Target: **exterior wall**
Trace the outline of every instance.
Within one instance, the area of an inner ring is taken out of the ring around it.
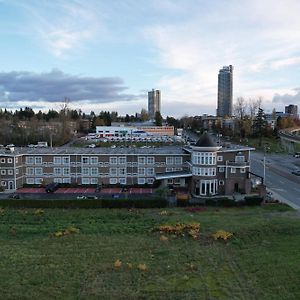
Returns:
[[[0,184],[6,189],[14,189],[22,187],[24,184],[37,185],[53,182],[70,183],[82,185],[97,184],[112,185],[119,184],[123,185],[152,184],[157,173],[182,171],[189,167],[193,174],[192,178],[173,178],[162,182],[166,185],[188,186],[192,194],[197,197],[203,197],[209,195],[228,195],[234,192],[249,193],[251,188],[251,184],[248,172],[250,167],[249,157],[250,150],[237,149],[232,151],[228,149],[208,151],[192,150],[191,153],[155,153],[151,153],[147,150],[143,153],[114,153],[89,153],[90,149],[85,153],[76,154],[64,153],[59,154],[53,153],[9,154],[0,154]],[[204,153],[210,153],[214,159],[210,162],[209,157],[207,161],[193,161],[193,152]]]

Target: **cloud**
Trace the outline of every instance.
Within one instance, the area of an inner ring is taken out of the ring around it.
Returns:
[[[119,101],[128,101],[137,99],[140,95],[132,95],[124,93],[127,88],[121,78],[115,77],[105,77],[101,78],[80,76],[67,74],[54,68],[50,73],[37,73],[21,71],[5,72],[0,72],[0,97],[7,102],[18,102],[22,101],[39,102],[51,102],[55,103],[63,101],[66,96],[73,102],[96,103],[105,103]]]
[[[296,65],[300,64],[300,56],[298,57],[292,57],[284,59],[282,59],[275,61],[272,62],[271,65],[272,68],[277,69],[289,66]]]
[[[287,94],[275,94],[272,101],[273,103],[290,104],[294,104],[299,105],[300,101],[300,88],[298,88],[294,89],[295,93],[293,94],[285,93]]]
[[[298,14],[300,7],[300,2],[296,0],[279,1],[263,0],[255,0],[238,2],[229,0],[216,3],[212,0],[203,7],[201,1],[185,1],[183,6],[190,6],[190,11],[187,18],[179,21],[149,26],[144,32],[145,38],[156,53],[158,59],[153,62],[175,72],[164,75],[157,81],[157,86],[163,90],[166,97],[171,98],[175,97],[189,105],[201,105],[210,108],[210,113],[215,113],[217,96],[217,78],[218,70],[224,65],[234,64],[234,98],[244,94],[256,95],[263,90],[268,92],[259,96],[267,97],[270,104],[273,94],[280,90],[286,90],[287,82],[281,79],[286,77],[280,69],[292,67],[299,63],[300,47],[300,20]],[[269,12],[272,6],[272,13]]]
[[[25,11],[28,21],[27,25],[31,35],[32,35],[36,38],[38,43],[41,41],[48,51],[57,57],[61,57],[74,49],[77,51],[81,49],[87,41],[91,41],[95,36],[95,35],[104,30],[104,26],[101,20],[101,16],[95,12],[98,11],[92,6],[87,3],[75,0],[65,1],[37,1],[33,0],[29,2],[15,3]]]

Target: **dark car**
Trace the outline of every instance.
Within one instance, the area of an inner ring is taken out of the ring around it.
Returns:
[[[9,194],[9,199],[20,199],[20,196],[17,194],[11,194],[10,196]]]
[[[45,188],[45,191],[48,193],[52,193],[56,191],[59,187],[59,183],[52,183],[48,184]]]
[[[297,176],[300,176],[300,169],[292,171],[292,175],[293,174]]]

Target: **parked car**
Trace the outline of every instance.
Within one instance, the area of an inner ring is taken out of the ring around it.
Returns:
[[[298,170],[293,170],[292,173],[293,174],[297,176],[300,176],[300,169],[296,169]]]
[[[91,196],[87,196],[87,199],[91,200],[95,200],[99,198],[97,196],[93,196],[89,195]]]
[[[295,158],[300,158],[300,153],[298,152],[293,155]]]
[[[59,187],[59,183],[56,183],[54,182],[49,184],[45,187],[45,191],[48,193],[52,193],[56,191]]]
[[[10,194],[8,198],[11,199],[20,199],[20,196],[17,194],[11,194],[11,196]]]
[[[76,199],[81,200],[87,199],[87,196],[81,195],[79,196],[77,196]]]

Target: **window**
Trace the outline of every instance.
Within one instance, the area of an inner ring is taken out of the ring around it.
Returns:
[[[223,156],[219,156],[218,154],[217,159],[218,163],[219,162],[223,161]]]
[[[26,175],[34,175],[34,168],[26,168]]]
[[[166,157],[166,164],[173,164],[173,157]]]
[[[26,184],[34,184],[34,178],[27,178],[26,180]]]
[[[71,183],[70,178],[63,178],[62,182],[65,183]]]
[[[90,159],[90,163],[93,164],[98,164],[98,157],[91,157]]]
[[[117,157],[110,157],[110,164],[117,164]]]
[[[1,181],[1,186],[6,186],[6,181]]]
[[[145,168],[138,168],[138,175],[145,175]]]
[[[237,155],[235,158],[235,162],[244,162],[245,160],[245,156],[241,155]]]
[[[82,175],[89,175],[89,168],[82,168]]]
[[[16,169],[16,175],[20,174],[19,173],[19,169]]]
[[[89,157],[82,157],[82,163],[85,164],[89,164]]]
[[[61,163],[61,157],[59,157],[55,156],[54,158],[54,162],[53,160],[54,164],[60,165]]]
[[[138,157],[138,164],[145,164],[145,157]]]
[[[42,157],[35,157],[35,164],[42,164]]]
[[[119,164],[126,164],[126,157],[119,157]]]
[[[41,168],[35,168],[35,175],[42,175],[43,173],[43,169]]]
[[[62,178],[54,178],[53,182],[54,181],[56,183],[62,183]]]
[[[5,158],[1,158],[1,163],[5,163]]]
[[[94,175],[98,175],[98,168],[91,168],[91,175],[96,176]]]
[[[153,184],[154,180],[153,178],[147,178],[147,183],[149,184]]]
[[[126,183],[126,178],[120,178],[119,181],[119,183],[125,185]]]
[[[167,184],[173,184],[173,179],[167,179]]]
[[[119,174],[120,176],[125,175],[126,175],[126,168],[119,168]]]
[[[219,185],[224,185],[224,180],[219,180]]]
[[[236,168],[234,167],[231,168],[231,173],[236,173]]]
[[[35,178],[35,184],[42,184],[43,179],[41,178]]]
[[[193,167],[193,175],[204,176],[215,176],[216,174],[216,168],[205,168]]]
[[[166,168],[166,172],[172,172],[173,170],[173,168]]]
[[[82,178],[82,184],[90,184],[90,179],[88,178]]]
[[[245,173],[246,171],[246,169],[245,168],[241,168],[240,171],[240,173]]]
[[[34,162],[34,157],[26,157],[26,164],[33,164]]]
[[[147,157],[147,164],[154,164],[154,157]]]
[[[62,159],[62,163],[65,164],[69,164],[70,162],[70,161],[69,157],[63,157]]]
[[[224,167],[220,167],[219,170],[219,172],[224,172]]]
[[[6,170],[1,169],[3,170],[1,170],[1,175],[6,175]]]
[[[91,178],[90,183],[93,184],[98,184],[98,179],[96,178]]]
[[[15,160],[16,163],[18,163],[18,157],[16,157]]]
[[[8,175],[13,175],[13,170],[8,170]]]
[[[182,157],[176,157],[174,158],[175,164],[182,164]]]
[[[150,176],[154,175],[154,168],[148,168],[147,171],[147,175]]]
[[[180,178],[174,178],[174,184],[175,184],[179,185],[180,183]]]
[[[195,164],[209,165],[213,165],[216,164],[216,153],[212,152],[193,152],[192,155],[192,163]]]
[[[117,168],[110,168],[110,175],[115,176],[117,176]]]
[[[12,163],[12,158],[8,158],[7,161],[8,163]]]
[[[145,178],[138,178],[138,184],[145,184]]]
[[[110,178],[109,181],[110,184],[117,184],[117,178]]]
[[[63,168],[63,175],[69,175],[70,173],[70,169],[68,168]]]
[[[53,171],[54,174],[57,175],[61,175],[62,171],[62,169],[60,168],[54,168]]]

